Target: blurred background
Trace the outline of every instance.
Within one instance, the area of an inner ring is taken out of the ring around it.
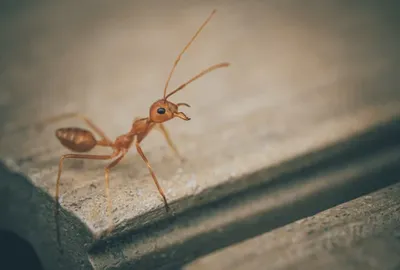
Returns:
[[[319,98],[317,110],[321,114],[359,108],[388,102],[387,96],[397,93],[398,58],[399,37],[397,33],[397,5],[390,1],[381,2],[371,1],[337,1],[331,2],[307,1],[152,1],[121,1],[117,4],[106,1],[67,1],[55,3],[46,1],[1,1],[1,91],[0,102],[4,129],[16,122],[23,124],[62,112],[78,110],[91,116],[112,136],[125,132],[133,117],[146,115],[151,102],[161,96],[164,84],[173,62],[182,48],[213,9],[219,9],[216,15],[183,58],[170,84],[171,89],[211,64],[223,61],[232,62],[230,70],[218,71],[196,82],[174,99],[184,99],[194,107],[189,112],[197,118],[196,123],[175,126],[187,130],[197,129],[206,121],[216,112],[232,121],[244,114],[247,108],[261,107],[271,113],[258,116],[256,123],[265,124],[277,115],[289,112],[301,124],[309,115],[302,115],[303,110],[297,107],[304,105],[307,91],[315,91],[313,98]],[[350,79],[351,83],[345,86],[337,84]],[[98,112],[106,108],[108,113]]]

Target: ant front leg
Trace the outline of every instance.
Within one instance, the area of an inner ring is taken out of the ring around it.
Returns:
[[[169,210],[169,206],[165,195],[163,190],[160,185],[154,172],[148,160],[144,154],[139,144],[140,142],[141,141],[136,141],[136,147],[137,151],[143,160],[146,164],[151,175],[158,190],[163,199],[167,213]]]
[[[178,158],[181,162],[182,164],[185,160],[180,154],[172,140],[170,136],[168,131],[164,125],[165,124],[160,123],[155,126],[164,136],[170,148]]]

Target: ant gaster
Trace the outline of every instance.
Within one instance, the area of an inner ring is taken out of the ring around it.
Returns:
[[[190,83],[196,80],[206,74],[218,68],[228,67],[230,63],[222,63],[214,65],[204,70],[168,94],[167,93],[167,88],[173,73],[182,56],[204,27],[210,20],[217,10],[213,10],[209,16],[177,57],[167,79],[164,89],[164,95],[162,99],[158,100],[151,105],[149,111],[149,116],[145,118],[138,118],[134,119],[131,129],[125,134],[118,136],[114,142],[106,136],[104,132],[85,116],[77,113],[66,114],[52,118],[51,122],[57,121],[68,118],[79,118],[85,122],[101,139],[97,140],[92,132],[88,130],[75,127],[69,128],[61,128],[56,131],[55,135],[63,146],[76,153],[63,155],[60,159],[56,185],[56,192],[55,196],[56,202],[55,215],[57,220],[59,204],[58,205],[60,179],[64,160],[69,159],[114,160],[105,167],[105,190],[107,201],[107,215],[111,219],[111,202],[109,188],[109,172],[114,167],[122,160],[127,153],[129,148],[134,144],[137,151],[145,163],[164,202],[165,207],[168,212],[169,208],[167,199],[148,160],[142,150],[140,144],[153,128],[156,128],[162,132],[169,146],[176,155],[182,160],[181,156],[172,141],[166,128],[163,123],[177,117],[186,121],[191,119],[178,109],[183,106],[190,107],[187,103],[174,103],[168,100],[169,97],[181,90]],[[113,151],[110,155],[92,155],[83,153],[92,150],[96,146],[110,147]],[[110,219],[110,226],[107,232],[111,232],[113,228],[113,223]]]

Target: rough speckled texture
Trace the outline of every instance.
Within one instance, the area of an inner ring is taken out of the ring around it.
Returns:
[[[200,203],[200,194],[220,186],[217,193],[203,198],[202,203],[231,191],[220,187],[255,171],[274,165],[343,138],[400,114],[400,94],[398,86],[399,41],[389,23],[390,16],[370,5],[347,6],[340,2],[323,5],[316,0],[304,4],[252,1],[244,3],[240,1],[190,2],[169,1],[168,6],[160,1],[147,1],[141,4],[123,0],[119,5],[103,2],[79,4],[70,1],[62,3],[42,3],[29,8],[2,14],[7,23],[0,25],[1,35],[5,41],[0,43],[0,50],[8,52],[1,59],[0,95],[1,125],[0,157],[6,167],[23,175],[36,187],[53,196],[59,155],[68,152],[60,146],[54,136],[54,130],[60,126],[81,125],[80,121],[70,120],[38,130],[29,125],[63,112],[78,111],[86,114],[112,138],[127,131],[134,117],[147,115],[150,103],[161,96],[164,83],[176,55],[213,8],[220,10],[183,59],[170,85],[175,86],[205,67],[221,61],[230,61],[232,66],[209,75],[174,97],[174,101],[188,102],[193,107],[185,111],[193,119],[189,122],[175,120],[167,124],[176,143],[189,162],[182,166],[175,160],[159,133],[152,134],[143,142],[143,147],[176,214]],[[111,189],[114,221],[118,224],[117,232],[142,227],[166,216],[161,200],[142,160],[133,151],[111,172]],[[66,162],[62,180],[62,206],[85,225],[91,234],[102,232],[106,227],[103,171],[104,161]],[[71,233],[66,229],[64,238]]]
[[[349,143],[333,147],[333,151],[325,150],[312,155],[299,157],[297,161],[285,163],[277,168],[261,170],[241,180],[249,185],[240,192],[200,208],[196,208],[173,219],[157,223],[145,229],[113,239],[104,245],[100,244],[90,252],[90,258],[94,265],[101,269],[118,264],[120,269],[144,269],[148,268],[161,269],[176,269],[184,263],[215,250],[235,243],[284,225],[364,194],[398,181],[400,174],[400,151],[399,144],[382,146],[383,136],[377,141],[368,136],[355,138]],[[392,136],[386,136],[387,141],[398,137],[400,133],[398,132]],[[357,147],[346,147],[356,144],[357,140],[365,142]],[[251,187],[250,185],[264,179],[264,183]],[[225,190],[233,187],[224,185]],[[296,163],[303,166],[296,168]],[[323,153],[324,158],[318,157]]]
[[[400,183],[374,193],[367,195],[312,216],[275,230],[258,237],[243,242],[202,258],[186,266],[186,270],[215,269],[263,269],[267,268],[273,270],[308,269],[312,270],[323,269],[377,269],[388,270],[397,269],[400,265],[400,241],[399,237],[400,229]]]

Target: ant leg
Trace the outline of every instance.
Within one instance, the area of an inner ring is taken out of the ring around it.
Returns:
[[[77,154],[68,154],[64,155],[60,158],[59,165],[58,174],[56,184],[55,205],[55,214],[54,212],[56,222],[57,232],[57,241],[60,247],[60,239],[59,222],[58,218],[59,210],[59,191],[60,179],[63,167],[63,161],[66,159],[83,159],[102,160],[106,160],[111,159],[115,157],[119,154],[119,151],[117,151],[110,155],[99,155]]]
[[[107,213],[109,220],[109,227],[107,231],[107,235],[108,234],[114,229],[113,222],[111,217],[112,203],[110,198],[109,179],[109,173],[111,169],[117,165],[126,154],[126,151],[124,151],[120,156],[111,163],[105,168],[105,191],[107,199]]]
[[[155,174],[152,169],[147,158],[145,156],[140,146],[138,140],[136,143],[136,148],[138,153],[139,153],[143,160],[146,164],[150,173],[159,192],[163,199],[167,213],[169,210],[169,206],[167,202],[166,197],[157,179]]]
[[[37,124],[40,126],[45,124],[46,123],[52,123],[71,118],[77,118],[82,120],[100,136],[102,140],[97,144],[104,146],[108,146],[112,145],[112,143],[111,139],[107,137],[103,131],[99,128],[88,118],[86,116],[79,113],[66,113],[51,118],[47,120],[46,120],[40,124]]]
[[[174,153],[180,160],[182,162],[184,162],[185,159],[182,157],[177,149],[170,136],[168,131],[165,126],[161,123],[160,123],[156,125],[157,129],[163,134],[170,148]]]

